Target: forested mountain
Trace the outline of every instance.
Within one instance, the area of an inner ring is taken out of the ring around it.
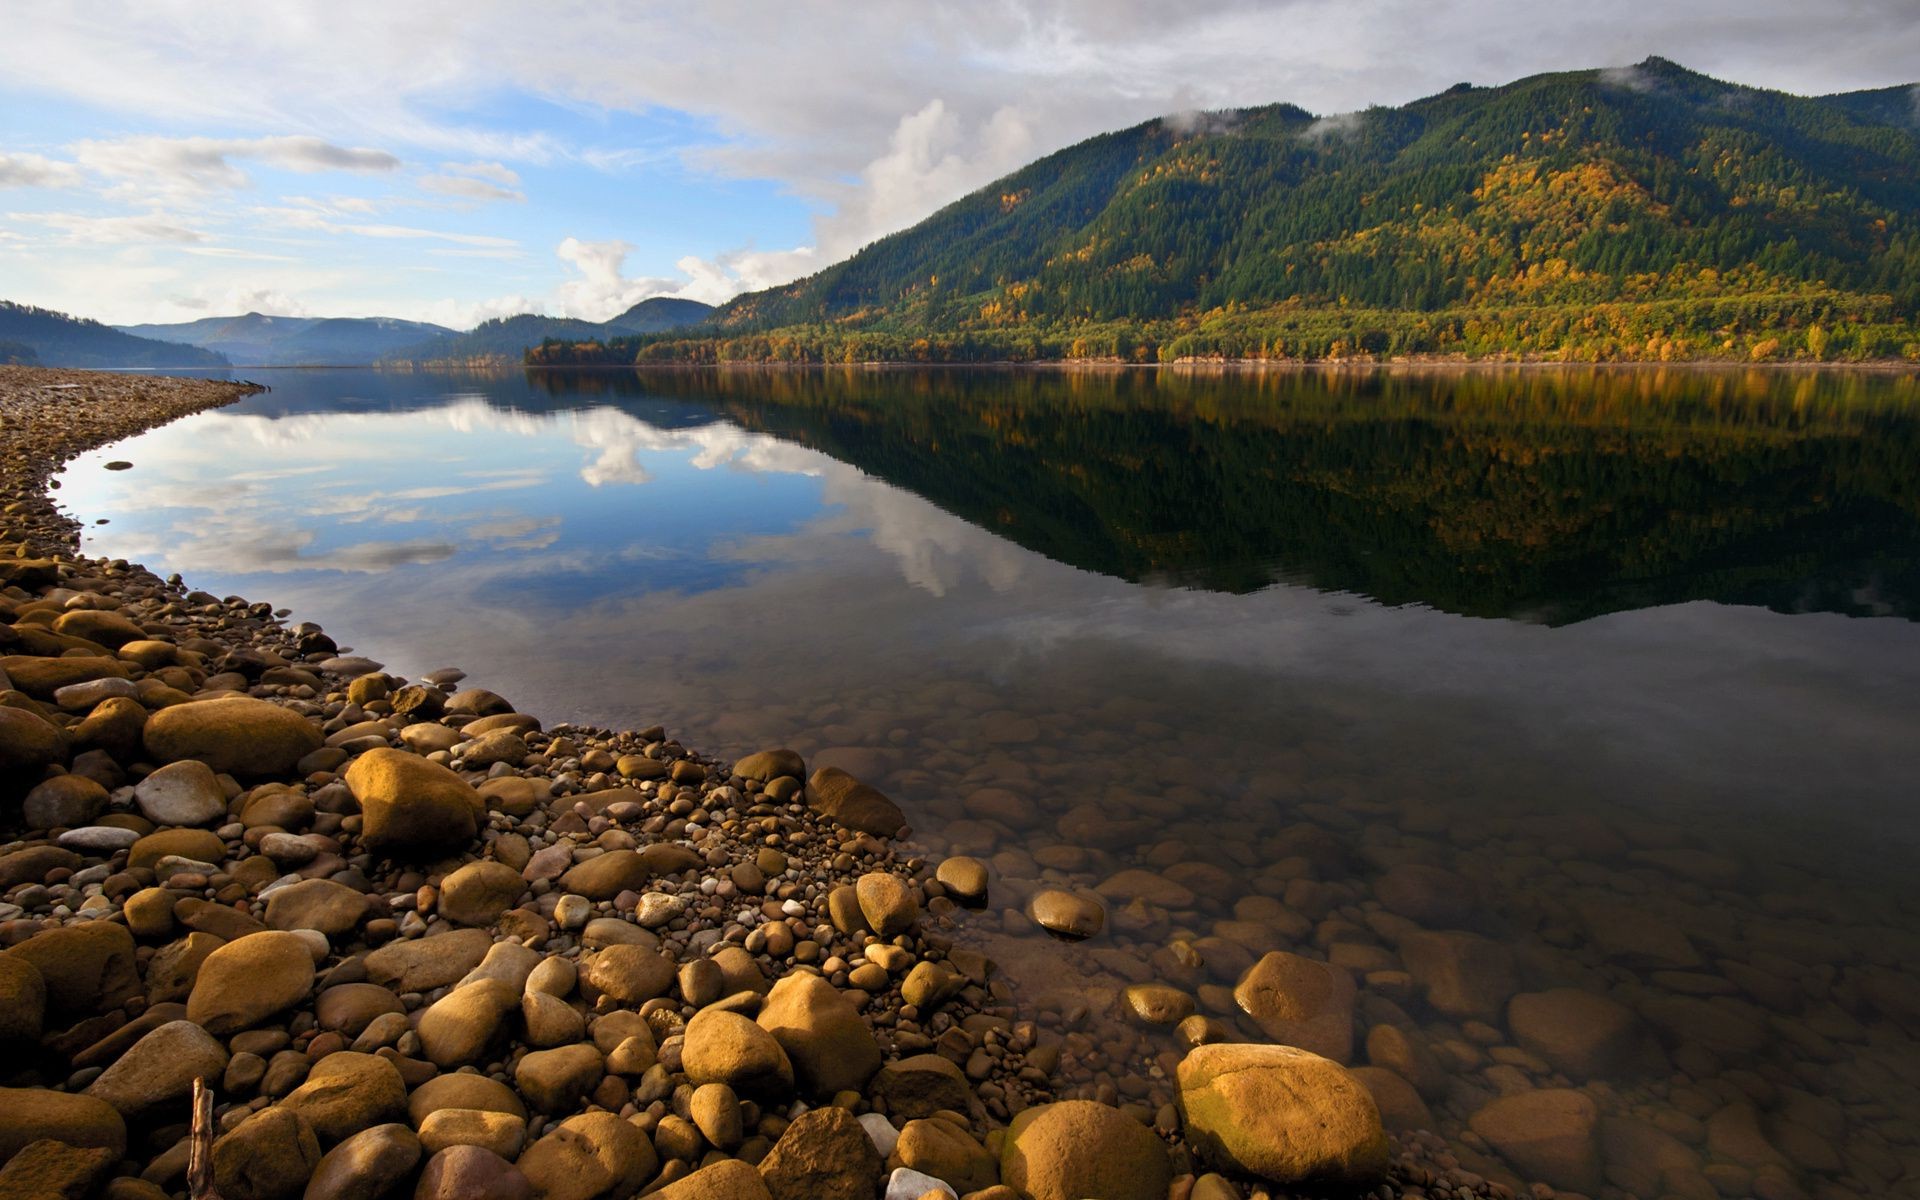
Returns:
[[[1631,68],[1540,75],[1492,89],[1462,85],[1404,106],[1320,118],[1290,104],[1155,121],[1086,141],[1040,160],[810,278],[733,300],[714,314],[712,337],[639,336],[596,347],[551,343],[529,357],[536,362],[1054,358],[1314,358],[1428,356],[1611,359],[1920,358],[1920,88],[1807,98],[1717,81],[1656,57]]]
[[[446,332],[441,336],[415,342],[382,356],[388,365],[412,364],[479,363],[495,361],[518,362],[528,350],[551,338],[570,342],[613,339],[672,330],[698,324],[714,312],[713,306],[696,301],[665,297],[646,298],[605,323],[528,314],[490,320],[465,333]]]
[[[242,366],[333,366],[366,365],[395,350],[440,335],[452,336],[455,332],[439,325],[388,318],[328,318],[273,316],[250,312],[242,316],[209,318],[182,324],[154,324],[121,327],[124,333],[189,343],[221,354]]]
[[[220,354],[192,346],[131,335],[95,321],[77,318],[50,310],[0,300],[0,361],[22,360],[32,365],[55,367],[119,368],[226,367],[230,363]]]

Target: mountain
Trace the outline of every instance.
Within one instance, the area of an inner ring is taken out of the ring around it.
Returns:
[[[0,301],[0,361],[18,358],[22,349],[33,364],[54,367],[122,368],[222,368],[231,365],[223,355],[193,346],[131,335],[95,321],[72,317],[55,311]]]
[[[656,296],[640,302],[604,323],[528,314],[490,320],[465,333],[449,332],[391,351],[382,358],[385,365],[471,364],[497,362],[519,362],[529,350],[549,340],[567,343],[594,342],[679,329],[701,323],[715,310],[712,306],[696,301]]]
[[[182,324],[156,324],[121,327],[124,333],[190,343],[222,354],[244,366],[335,366],[366,365],[391,352],[436,336],[452,336],[454,331],[433,324],[386,318],[326,318],[271,316],[249,312],[243,316],[209,318]]]
[[[1402,107],[1323,117],[1286,104],[1152,121],[1055,152],[805,280],[736,298],[713,315],[711,336],[636,335],[596,347],[549,345],[529,356],[534,363],[722,360],[1338,358],[1432,357],[1630,359],[1920,358],[1920,90],[1905,88],[1808,98],[1721,82],[1655,57],[1631,68],[1544,74],[1492,89],[1463,84]]]

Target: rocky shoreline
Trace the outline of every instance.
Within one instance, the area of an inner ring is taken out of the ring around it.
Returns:
[[[693,753],[664,731],[549,727],[450,670],[404,681],[264,604],[212,596],[127,563],[78,557],[78,529],[45,495],[51,473],[73,455],[247,393],[248,385],[12,368],[0,370],[0,507],[0,652],[0,1046],[0,1195],[104,1195],[119,1200],[188,1195],[195,1081],[212,1093],[206,1182],[226,1200],[395,1195],[603,1200],[698,1197],[1217,1200],[1279,1186],[1455,1196],[1508,1190],[1450,1166],[1438,1139],[1389,1143],[1374,1099],[1352,1072],[1306,1051],[1236,1042],[1211,1018],[1187,1016],[1180,1033],[1193,1052],[1166,1062],[1180,1107],[1054,1098],[1076,1013],[1024,1013],[987,958],[952,935],[992,886],[980,859],[914,857],[902,809],[855,777],[776,748],[727,764]],[[1100,915],[1062,890],[1030,899],[1033,920],[1070,935]],[[1129,999],[1181,1006],[1176,989]]]

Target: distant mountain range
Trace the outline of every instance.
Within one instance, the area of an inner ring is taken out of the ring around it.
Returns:
[[[384,365],[450,365],[504,361],[519,362],[528,350],[550,338],[570,342],[590,342],[678,329],[699,324],[715,311],[712,305],[685,299],[654,297],[642,301],[608,321],[600,322],[526,314],[490,320],[465,333],[447,331],[380,355]]]
[[[223,368],[231,364],[225,356],[204,348],[132,335],[103,324],[44,309],[0,301],[0,362],[17,362],[32,365],[99,368]]]
[[[1053,153],[807,279],[730,300],[696,336],[639,335],[591,348],[559,343],[533,352],[532,362],[1118,359],[1122,360],[1488,358],[1820,360],[1920,357],[1920,87],[1808,98],[1726,83],[1654,57],[1633,67],[1540,75],[1491,89],[1463,84],[1401,107],[1321,117],[1289,104],[1155,120]]]
[[[327,318],[272,316],[249,313],[234,317],[216,317],[178,324],[145,324],[119,327],[123,333],[201,347],[220,354],[239,366],[345,366],[370,364],[387,353],[442,336],[454,336],[454,331],[438,325],[387,318]]]

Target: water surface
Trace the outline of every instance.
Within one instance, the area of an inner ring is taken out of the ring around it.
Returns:
[[[1915,807],[1920,741],[1920,388],[1910,376],[1633,369],[1401,373],[858,371],[463,376],[261,371],[272,391],[88,455],[65,473],[63,501],[92,526],[87,549],[182,573],[195,587],[273,600],[410,676],[451,664],[541,716],[623,727],[656,723],[722,757],[780,744],[848,766],[898,798],[929,849],[989,856],[998,874],[996,904],[968,924],[1036,1003],[1107,1009],[1123,983],[1167,978],[1227,1018],[1240,959],[1275,948],[1340,961],[1360,980],[1359,1025],[1409,1027],[1453,1068],[1426,1098],[1466,1163],[1497,1170],[1463,1120],[1498,1093],[1577,1080],[1513,1049],[1504,1011],[1443,1013],[1404,975],[1389,914],[1484,936],[1513,956],[1513,991],[1569,986],[1607,994],[1639,1013],[1659,1056],[1602,1072],[1611,1111],[1679,1136],[1684,1168],[1727,1194],[1888,1194],[1916,1155]],[[1100,886],[1136,867],[1178,886],[1129,907],[1130,887],[1109,884],[1111,930],[1070,950],[1037,936],[1016,910],[1035,886]],[[1096,1017],[1069,1077],[1154,1100],[1165,1092],[1145,1064],[1173,1038]],[[1752,1110],[1772,1158],[1706,1136]],[[1408,865],[1448,871],[1449,903],[1407,897]],[[1646,927],[1679,932],[1688,953],[1649,953]],[[1607,1171],[1649,1191],[1617,1145]],[[1199,969],[1168,958],[1175,941],[1201,947]]]

